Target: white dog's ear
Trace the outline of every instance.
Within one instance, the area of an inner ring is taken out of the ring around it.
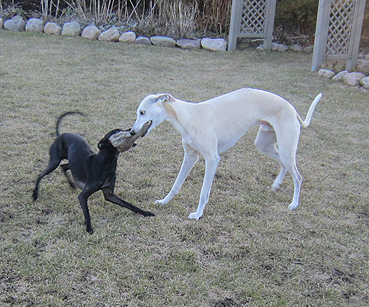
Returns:
[[[173,102],[175,101],[174,97],[169,94],[159,94],[155,101],[156,103]]]

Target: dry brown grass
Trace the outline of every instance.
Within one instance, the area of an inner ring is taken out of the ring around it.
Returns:
[[[369,154],[367,114],[368,92],[321,78],[310,72],[311,56],[303,54],[283,54],[271,53],[260,59],[251,49],[245,52],[218,53],[95,42],[82,39],[0,31],[0,85],[1,93],[0,116],[0,186],[1,192],[0,223],[0,306],[367,306],[369,302],[368,228],[369,224],[368,196]],[[103,201],[102,195],[98,193],[91,198],[90,207],[95,233],[91,236],[85,232],[82,213],[77,200],[78,191],[71,191],[60,171],[55,171],[41,183],[39,201],[31,202],[31,194],[36,176],[48,161],[48,148],[52,142],[56,117],[65,111],[78,110],[88,114],[87,118],[70,118],[62,124],[61,130],[79,132],[96,149],[97,143],[106,132],[117,127],[128,128],[134,122],[136,106],[149,93],[168,92],[184,100],[199,101],[219,95],[242,87],[262,88],[280,94],[292,102],[303,117],[316,93],[325,92],[310,126],[301,133],[298,162],[304,180],[300,207],[292,213],[287,208],[293,193],[292,180],[288,176],[280,192],[272,193],[270,186],[278,171],[276,163],[257,153],[253,145],[256,129],[252,130],[232,149],[223,155],[204,216],[200,221],[188,220],[186,216],[196,208],[204,170],[203,160],[197,164],[177,197],[167,206],[153,206],[153,201],[163,197],[170,189],[180,166],[182,150],[179,134],[167,123],[159,126],[130,151],[120,155],[116,191],[122,198],[156,213],[156,218],[145,218]]]

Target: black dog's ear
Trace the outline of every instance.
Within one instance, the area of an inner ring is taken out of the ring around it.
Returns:
[[[111,142],[110,139],[111,136],[117,133],[123,131],[120,129],[116,129],[112,130],[105,135],[103,139],[102,138],[98,144],[98,147],[100,150],[108,146],[114,147]],[[128,129],[127,131],[129,131]]]
[[[98,146],[99,150],[103,149],[105,147],[110,144],[109,138],[108,138],[105,136],[98,144]]]

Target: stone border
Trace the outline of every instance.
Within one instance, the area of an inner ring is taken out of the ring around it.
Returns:
[[[210,38],[206,37],[201,39],[182,39],[176,40],[167,36],[155,36],[151,37],[137,36],[135,32],[129,31],[120,34],[117,28],[113,27],[102,32],[99,28],[94,25],[90,25],[82,29],[79,23],[74,21],[67,22],[62,26],[54,22],[46,22],[46,25],[40,18],[30,18],[27,22],[20,16],[15,16],[11,19],[4,21],[0,17],[0,28],[4,28],[8,30],[17,32],[26,31],[41,33],[43,32],[48,34],[72,36],[80,36],[92,40],[97,40],[109,42],[119,42],[132,43],[149,46],[178,47],[184,49],[188,49],[192,50],[201,48],[210,51],[227,51],[227,41],[222,38]],[[298,45],[289,46],[273,43],[271,50],[282,52],[289,50],[311,53],[313,45],[305,48]],[[257,52],[259,55],[266,51],[262,47],[258,47]]]
[[[58,35],[73,36],[79,36],[86,39],[110,42],[118,42],[133,43],[141,45],[171,47],[179,47],[183,49],[198,49],[202,48],[209,51],[227,51],[227,41],[221,38],[184,39],[176,40],[170,37],[164,36],[156,36],[150,37],[138,36],[132,31],[128,31],[120,34],[116,26],[102,32],[93,24],[82,29],[79,23],[74,21],[68,22],[61,26],[54,22],[48,22],[45,24],[40,18],[30,18],[27,22],[20,16],[16,16],[11,19],[4,21],[0,17],[0,28],[4,28],[10,31],[18,32],[25,31]]]
[[[366,72],[366,76],[363,72],[348,72],[347,70],[341,71],[337,73],[331,70],[327,69],[321,69],[318,71],[318,75],[336,81],[341,81],[350,86],[354,86],[361,87],[369,91],[369,55],[366,55],[365,58],[368,58],[368,60],[363,59],[359,59],[357,67],[363,67],[362,71]]]
[[[30,18],[27,22],[20,16],[15,16],[11,19],[4,21],[0,17],[0,29],[4,27],[7,30],[16,32],[29,31],[39,33],[43,32],[49,34],[71,36],[79,36],[83,38],[108,42],[118,42],[131,43],[148,46],[176,47],[193,50],[202,48],[209,51],[227,51],[227,41],[221,38],[183,39],[176,40],[167,36],[155,36],[151,37],[137,36],[135,32],[129,31],[120,34],[117,28],[113,26],[109,29],[102,32],[94,25],[87,26],[82,30],[80,24],[75,21],[67,22],[62,26],[54,22],[48,22],[45,24],[40,18]],[[360,72],[354,72],[342,71],[337,74],[333,71],[326,69],[322,69],[318,71],[318,75],[335,80],[342,80],[347,84],[351,86],[361,86],[369,91],[369,54],[363,56],[358,61],[357,68]],[[313,45],[303,48],[299,45],[287,46],[282,44],[272,43],[271,50],[274,51],[283,52],[290,50],[297,52],[313,53]],[[255,52],[259,55],[265,55],[265,50],[261,47],[257,47]]]

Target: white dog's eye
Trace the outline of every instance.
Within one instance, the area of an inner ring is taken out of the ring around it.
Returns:
[[[140,111],[140,113],[139,111],[140,115],[145,115],[145,111]]]

